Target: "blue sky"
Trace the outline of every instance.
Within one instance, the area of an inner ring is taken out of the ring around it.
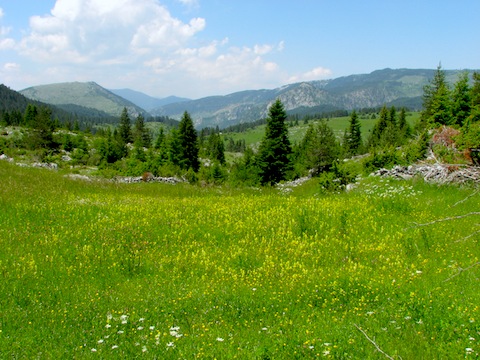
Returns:
[[[443,69],[480,69],[480,0],[431,1],[421,0],[350,0],[49,0],[0,0],[0,82],[17,91],[33,85],[72,81],[94,81],[109,89],[129,88],[158,97],[173,95],[195,98],[213,95],[221,95],[248,89],[273,88],[293,82],[328,79],[386,68],[435,68],[441,62]]]

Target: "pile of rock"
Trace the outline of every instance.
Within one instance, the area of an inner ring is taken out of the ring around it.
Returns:
[[[14,161],[13,158],[11,158],[4,154],[1,154],[0,156],[0,160],[4,160],[9,162],[13,162]]]
[[[148,182],[152,182],[165,183],[174,185],[179,183],[186,182],[186,181],[177,177],[158,177],[152,176],[147,178],[144,176],[140,176],[136,177],[118,177],[114,178],[115,182],[128,184],[135,183]]]
[[[445,183],[455,183],[480,182],[480,167],[459,165],[452,165],[436,163],[430,164],[423,164],[411,165],[407,167],[397,165],[390,170],[382,168],[371,174],[372,176],[392,177],[400,179],[410,179],[415,176],[421,176],[426,182]]]
[[[42,163],[36,162],[32,164],[32,167],[44,168],[52,170],[58,170],[58,164],[54,163]]]

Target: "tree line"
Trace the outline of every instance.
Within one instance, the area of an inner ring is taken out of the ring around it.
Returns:
[[[100,128],[94,136],[80,127],[78,122],[60,124],[49,108],[29,104],[23,114],[19,115],[17,110],[2,113],[0,120],[4,125],[22,125],[29,130],[20,138],[0,141],[0,151],[12,147],[24,147],[31,150],[40,149],[41,156],[51,159],[63,151],[70,154],[73,165],[95,165],[104,175],[141,175],[148,172],[156,176],[185,176],[190,182],[219,183],[228,182],[234,185],[269,186],[285,180],[291,180],[304,176],[318,176],[323,187],[335,189],[354,179],[357,174],[343,159],[367,154],[361,163],[365,173],[381,167],[402,163],[408,164],[426,155],[431,129],[441,126],[449,126],[457,128],[460,134],[457,140],[461,147],[470,149],[480,147],[480,74],[474,73],[471,81],[465,72],[451,88],[447,84],[443,70],[439,67],[433,79],[425,86],[420,121],[412,128],[407,121],[407,112],[405,108],[381,107],[375,117],[375,125],[370,133],[363,137],[359,115],[369,114],[369,109],[349,112],[349,123],[342,137],[338,138],[325,119],[303,119],[308,126],[304,137],[297,143],[291,144],[288,134],[288,127],[297,124],[299,119],[288,115],[280,99],[275,100],[269,108],[267,118],[260,120],[265,126],[265,132],[259,146],[255,149],[246,145],[244,140],[235,141],[228,134],[221,134],[218,128],[210,128],[197,131],[189,113],[185,111],[180,121],[165,119],[157,134],[153,134],[142,114],[132,119],[125,107],[120,117],[118,126]],[[225,153],[242,153],[229,161]],[[248,127],[241,125],[239,129],[244,130]],[[55,131],[63,127],[64,131]]]

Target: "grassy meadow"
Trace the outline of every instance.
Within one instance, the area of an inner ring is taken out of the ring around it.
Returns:
[[[224,134],[225,137],[231,138],[235,141],[244,139],[247,146],[251,145],[251,146],[255,147],[259,145],[265,133],[265,125],[261,125],[243,132],[229,133]],[[298,125],[289,127],[289,138],[292,143],[299,143],[303,138],[308,128],[309,124],[316,124],[319,120],[311,120],[306,124],[301,119]],[[350,116],[344,117],[336,117],[327,119],[327,123],[332,129],[339,140],[343,140],[344,130],[349,126]],[[359,116],[359,120],[361,125],[361,129],[363,140],[366,141],[377,120],[366,117]],[[417,122],[421,113],[415,112],[408,112],[406,118],[407,122],[412,126]]]
[[[314,358],[361,359],[418,359],[477,358],[480,354],[480,276],[479,215],[474,215],[446,221],[437,221],[478,210],[480,195],[474,188],[431,185],[419,180],[406,181],[366,178],[352,192],[336,195],[318,195],[316,179],[286,195],[275,189],[234,189],[223,187],[202,188],[190,185],[128,184],[74,180],[48,170],[20,167],[1,161],[0,170],[0,359],[155,359],[303,359]]]

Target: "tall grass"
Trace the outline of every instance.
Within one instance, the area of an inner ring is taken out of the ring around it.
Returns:
[[[280,359],[325,357],[375,359],[384,357],[367,338],[365,333],[389,356],[405,359],[477,357],[480,349],[480,294],[478,290],[480,271],[479,235],[465,238],[477,229],[478,217],[473,216],[421,226],[436,219],[467,213],[478,204],[478,194],[458,203],[472,193],[472,189],[429,185],[419,181],[401,182],[373,179],[366,180],[353,192],[336,196],[305,196],[299,188],[288,196],[271,189],[251,190],[220,188],[204,189],[187,185],[138,184],[122,185],[112,183],[75,181],[43,169],[24,169],[0,161],[0,358],[155,358]]]

